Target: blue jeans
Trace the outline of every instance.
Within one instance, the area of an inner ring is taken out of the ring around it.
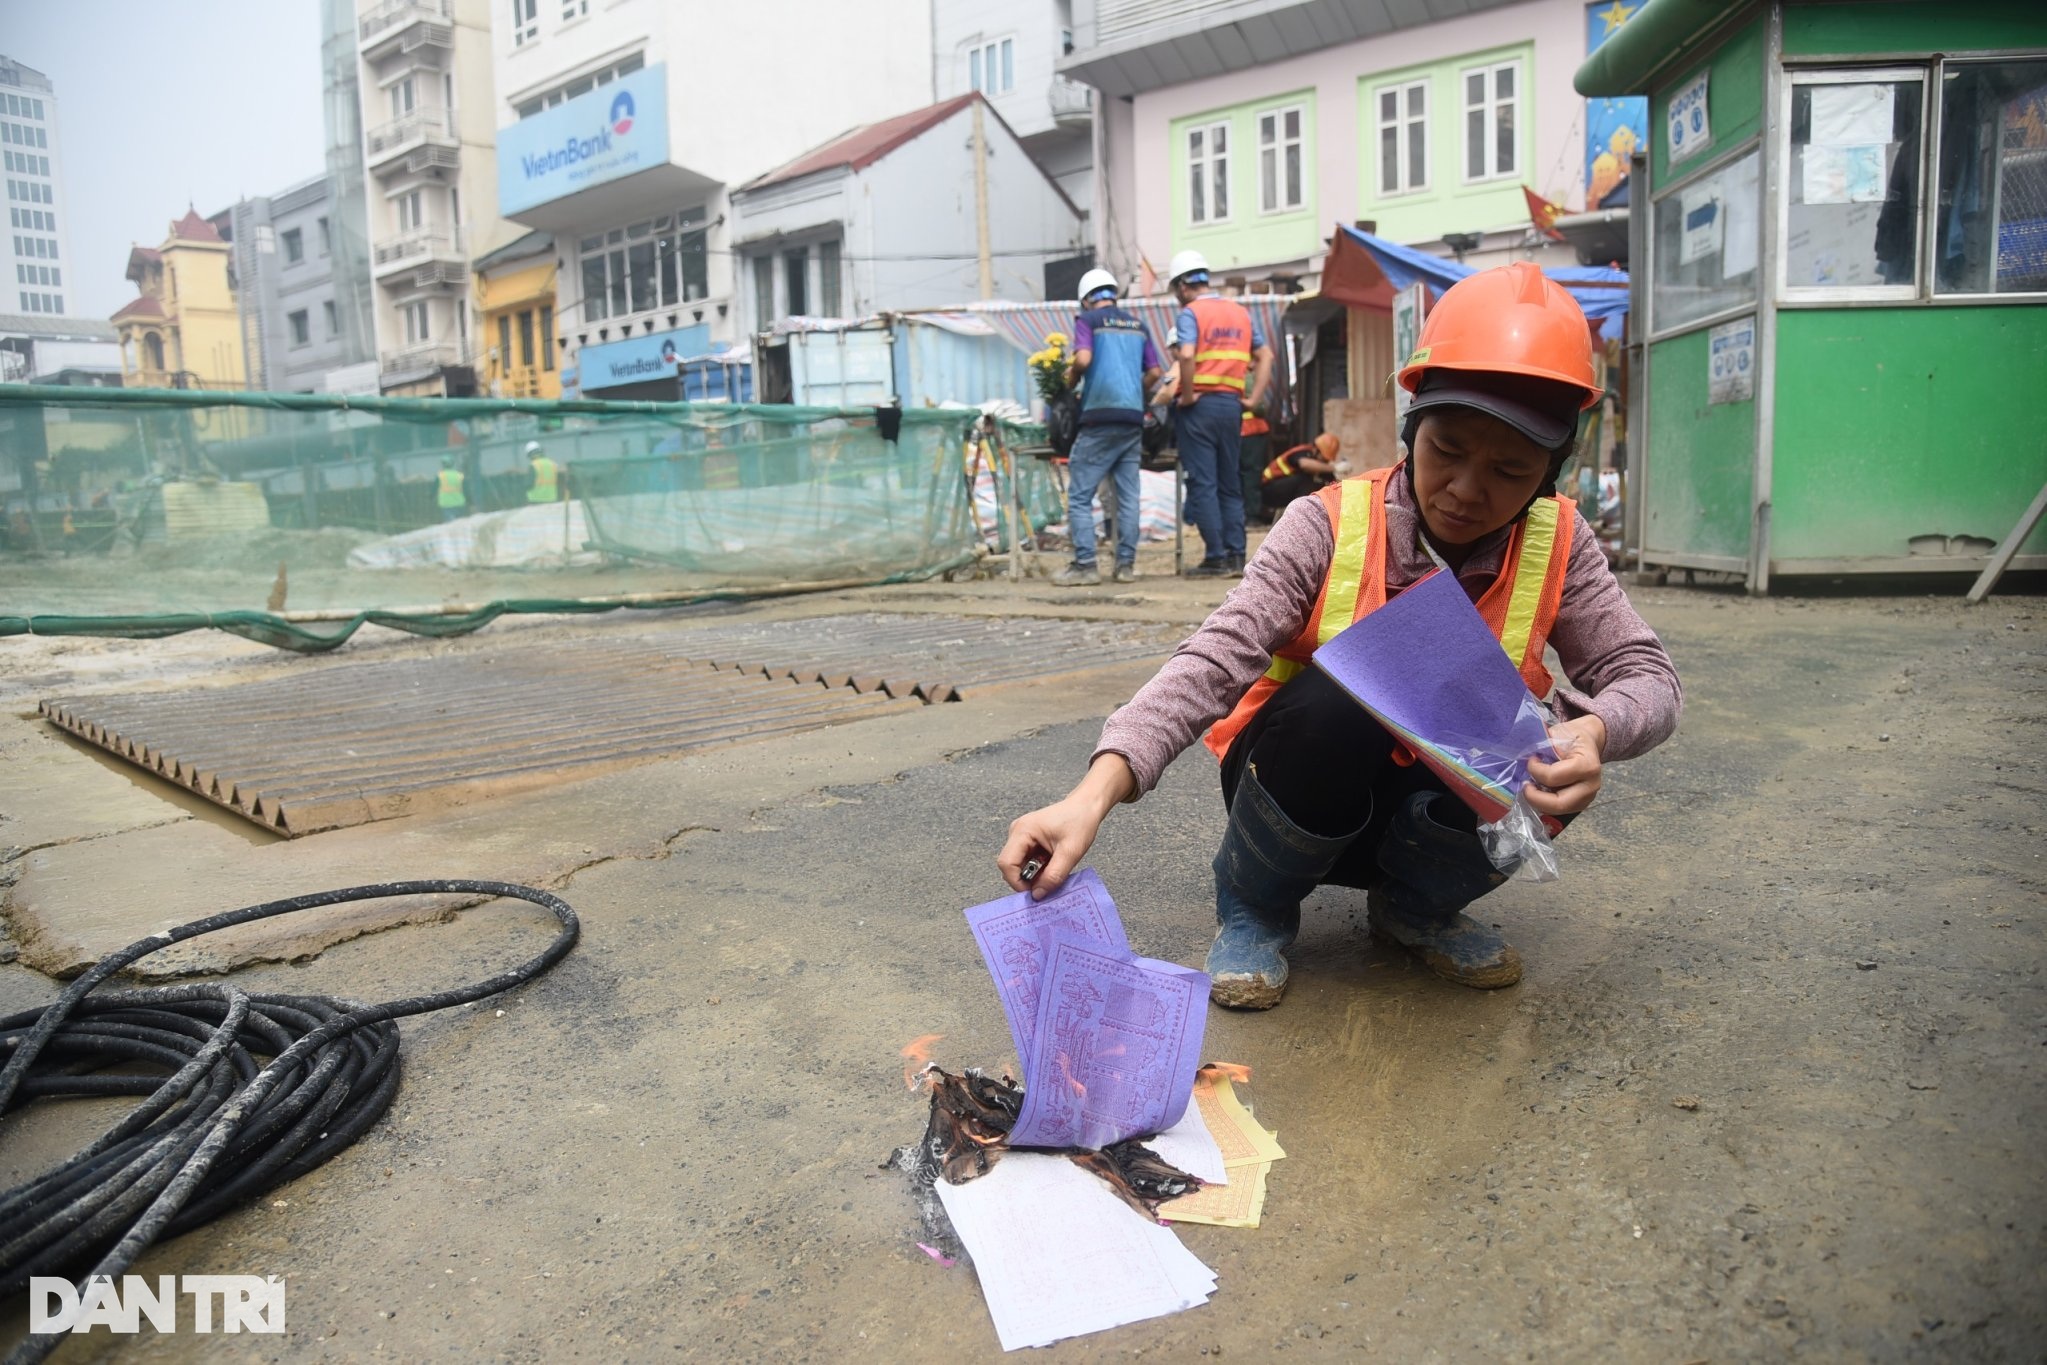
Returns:
[[[1244,509],[1239,474],[1239,450],[1243,407],[1239,397],[1230,393],[1204,393],[1191,406],[1174,408],[1178,457],[1185,476],[1185,520],[1196,526],[1204,543],[1204,559],[1213,560],[1228,556],[1244,557],[1246,547]]]
[[[1068,518],[1075,563],[1092,565],[1096,559],[1095,494],[1103,479],[1113,477],[1116,494],[1116,559],[1118,564],[1134,564],[1139,538],[1141,505],[1140,468],[1142,426],[1138,424],[1106,423],[1082,426],[1069,456]]]

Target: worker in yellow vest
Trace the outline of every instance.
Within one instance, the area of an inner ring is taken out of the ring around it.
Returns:
[[[532,503],[553,503],[560,500],[560,470],[558,464],[545,454],[543,447],[538,441],[529,441],[524,449],[532,471],[533,481],[527,492],[527,502]]]
[[[1407,459],[1333,484],[1287,508],[1235,589],[1144,688],[1108,719],[1085,777],[1064,799],[1015,819],[995,862],[1011,889],[1049,895],[1082,863],[1109,811],[1150,791],[1170,762],[1202,736],[1219,760],[1229,820],[1213,863],[1217,933],[1206,962],[1215,1003],[1258,1010],[1280,1002],[1304,896],[1321,884],[1367,889],[1371,934],[1412,951],[1436,974],[1472,988],[1508,987],[1522,976],[1521,958],[1484,915],[1465,912],[1512,873],[1487,856],[1474,813],[1327,674],[1307,663],[1320,645],[1427,576],[1447,572],[1469,597],[1536,699],[1550,697],[1557,761],[1532,760],[1522,796],[1537,813],[1564,821],[1588,808],[1600,789],[1603,762],[1642,754],[1675,731],[1682,689],[1665,648],[1628,602],[1587,523],[1555,484],[1577,441],[1579,413],[1599,401],[1588,323],[1574,298],[1532,263],[1520,262],[1460,279],[1437,302],[1397,379],[1413,396],[1400,433]],[[1553,690],[1544,648],[1553,647],[1570,684]]]
[[[1336,478],[1340,441],[1334,433],[1324,432],[1315,437],[1313,442],[1291,447],[1267,462],[1261,471],[1260,502],[1267,512],[1277,515],[1291,502],[1312,493]]]
[[[451,522],[468,514],[464,473],[459,467],[453,454],[442,457],[436,489],[436,500],[442,523]]]

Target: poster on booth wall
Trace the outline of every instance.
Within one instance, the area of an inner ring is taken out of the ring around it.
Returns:
[[[1647,142],[1649,121],[1648,100],[1642,96],[1593,97],[1586,100],[1585,211],[1626,206],[1630,203],[1630,156]],[[1599,50],[1647,0],[1597,0],[1586,7],[1588,56]]]
[[[1718,176],[1683,193],[1681,201],[1682,216],[1679,261],[1680,265],[1689,265],[1720,253],[1723,237],[1725,216],[1721,211]]]
[[[1398,357],[1400,366],[1405,366],[1417,347],[1426,309],[1426,286],[1418,281],[1393,295],[1391,312],[1393,333],[1393,354]],[[1393,399],[1397,434],[1402,427],[1412,395],[1395,380],[1393,387]]]
[[[1754,395],[1755,347],[1755,320],[1750,317],[1716,326],[1709,332],[1709,404],[1751,401]]]
[[[1695,78],[1673,94],[1667,109],[1667,159],[1673,164],[1696,153],[1711,143],[1708,101],[1710,68],[1698,73]]]

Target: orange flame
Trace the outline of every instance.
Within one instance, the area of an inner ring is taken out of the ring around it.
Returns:
[[[942,1041],[943,1035],[927,1034],[918,1037],[902,1048],[900,1054],[905,1059],[904,1076],[906,1088],[914,1090],[918,1087],[920,1073],[929,1066],[932,1048],[937,1042]]]
[[[1213,1071],[1235,1083],[1248,1084],[1251,1080],[1251,1068],[1242,1064],[1226,1062],[1211,1062],[1200,1069],[1207,1071]]]

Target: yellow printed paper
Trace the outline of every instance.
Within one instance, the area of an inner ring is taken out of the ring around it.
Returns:
[[[1179,1197],[1160,1206],[1159,1215],[1169,1222],[1184,1222],[1226,1227],[1257,1228],[1266,1196],[1269,1161],[1233,1168],[1229,1185],[1208,1185],[1193,1193]]]
[[[1215,1071],[1202,1071],[1193,1092],[1203,1118],[1222,1153],[1226,1168],[1281,1159],[1286,1155],[1273,1133],[1263,1128],[1238,1098],[1229,1079]]]

